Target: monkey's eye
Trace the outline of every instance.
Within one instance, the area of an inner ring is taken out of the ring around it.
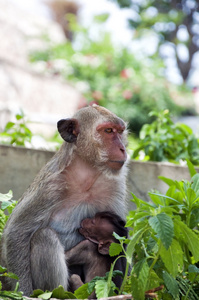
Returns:
[[[125,131],[122,130],[118,130],[118,133],[121,134]]]
[[[113,129],[112,128],[109,128],[105,129],[105,132],[108,133],[112,133],[113,131]]]

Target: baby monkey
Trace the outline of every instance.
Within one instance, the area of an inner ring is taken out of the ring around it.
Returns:
[[[120,217],[115,214],[108,212],[101,212],[96,214],[94,218],[88,218],[84,219],[81,223],[81,228],[79,228],[79,232],[86,238],[82,241],[73,248],[65,253],[68,264],[69,264],[72,275],[71,274],[70,285],[71,291],[73,291],[80,287],[83,283],[90,282],[95,276],[105,276],[106,272],[110,271],[111,264],[117,257],[109,257],[109,247],[112,242],[119,242],[113,237],[113,232],[117,233],[119,236],[123,236],[127,237],[128,231],[125,227],[125,223]],[[115,269],[120,271],[125,272],[126,263],[125,259],[120,258],[116,263]],[[121,277],[117,276],[114,281],[118,289],[121,285],[122,281]],[[82,266],[82,273],[77,275],[74,267],[80,265]]]

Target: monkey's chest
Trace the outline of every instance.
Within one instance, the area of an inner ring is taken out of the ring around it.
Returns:
[[[63,209],[57,212],[52,216],[49,226],[54,230],[55,230],[60,240],[64,247],[65,251],[69,250],[85,238],[80,234],[78,230],[80,227],[81,221],[86,218],[90,217],[94,217],[94,216],[99,210],[97,206],[85,204],[82,203],[78,205],[70,208],[71,209],[67,209],[63,207]]]

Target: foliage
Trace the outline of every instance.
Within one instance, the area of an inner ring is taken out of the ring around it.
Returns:
[[[149,59],[142,61],[137,59],[130,50],[122,46],[116,48],[111,39],[110,34],[102,31],[94,35],[98,38],[92,39],[89,29],[80,27],[73,21],[71,15],[71,23],[76,34],[76,38],[73,43],[68,42],[58,45],[49,45],[48,49],[44,51],[38,51],[31,54],[30,59],[35,65],[44,66],[44,71],[53,74],[61,74],[67,81],[71,81],[78,90],[83,94],[82,105],[88,102],[96,102],[101,105],[106,107],[129,122],[129,127],[132,132],[138,133],[143,124],[148,123],[153,119],[147,114],[152,110],[171,109],[175,115],[181,113],[184,109],[175,104],[175,102],[180,103],[180,99],[186,95],[190,98],[188,91],[180,92],[178,88],[169,83],[161,76],[161,72],[163,65],[161,61],[157,59]],[[97,26],[96,23],[102,24],[108,18],[107,14],[95,17],[95,21],[93,27]]]
[[[176,181],[162,177],[160,178],[170,186],[165,196],[155,192],[150,192],[151,203],[147,203],[133,195],[133,201],[137,206],[136,210],[130,212],[127,218],[127,226],[132,228],[130,235],[131,235],[126,252],[127,261],[131,261],[133,254],[133,268],[131,273],[132,295],[139,300],[144,299],[144,292],[147,290],[163,284],[165,288],[157,293],[161,299],[198,299],[197,292],[193,291],[198,289],[199,269],[197,263],[199,259],[199,173],[197,175],[189,161],[190,170],[193,175],[191,181]]]
[[[16,122],[8,122],[5,127],[4,132],[0,133],[0,137],[1,143],[11,144],[17,146],[25,146],[27,142],[28,143],[31,143],[32,135],[32,134],[31,130],[27,127],[27,123],[25,119],[25,116],[22,110],[20,113],[15,116],[16,118]]]
[[[0,299],[10,299],[21,300],[23,299],[22,294],[23,293],[18,291],[19,287],[19,285],[17,281],[16,287],[14,291],[3,291],[2,289],[2,285],[0,280]],[[1,266],[0,267],[0,277],[8,277],[13,279],[18,280],[18,277],[14,274],[10,272],[7,272],[7,269]]]
[[[149,116],[154,116],[157,118],[150,124],[145,124],[142,128],[140,132],[140,140],[136,148],[133,153],[132,158],[136,159],[140,157],[140,153],[144,152],[145,155],[144,160],[159,161],[163,161],[178,162],[181,160],[189,159],[194,165],[199,165],[199,141],[193,133],[192,129],[188,126],[184,124],[180,123],[174,123],[171,119],[170,114],[168,110],[165,110],[158,113],[156,112],[151,112]]]
[[[147,297],[156,297],[156,299],[172,299],[195,300],[199,299],[198,295],[199,289],[199,177],[190,161],[187,161],[190,173],[192,177],[190,181],[178,181],[163,177],[158,177],[165,182],[169,187],[165,195],[163,195],[156,191],[149,192],[150,202],[143,201],[134,195],[132,201],[136,204],[137,209],[128,213],[126,226],[130,228],[129,238],[121,237],[114,233],[115,238],[118,239],[119,243],[112,243],[109,252],[111,256],[125,257],[127,264],[125,273],[113,271],[116,260],[113,263],[109,272],[103,277],[96,277],[90,282],[85,284],[76,290],[74,294],[66,291],[60,286],[51,292],[47,291],[35,290],[32,297],[38,297],[42,299],[48,299],[52,298],[63,299],[86,299],[94,290],[98,299],[111,296],[118,294],[131,294],[137,300],[143,300]],[[116,288],[111,278],[117,275],[123,276],[123,282],[119,292]],[[7,209],[9,207],[4,200],[10,201],[11,194],[1,195],[2,202]],[[0,268],[2,276],[16,276],[10,273],[6,273],[6,269]],[[0,291],[0,295],[12,298],[10,292]],[[21,294],[15,298],[20,300]],[[128,266],[132,266],[131,270]]]
[[[1,205],[0,214],[0,237],[1,237],[3,230],[4,227],[9,217],[9,216],[12,212],[12,211],[16,205],[17,201],[13,200],[11,200],[13,196],[11,189],[7,194],[1,194],[0,192],[0,201]]]
[[[129,25],[136,30],[135,38],[139,39],[147,36],[153,33],[155,33],[158,38],[158,48],[161,54],[161,45],[167,45],[172,42],[172,48],[175,54],[177,64],[182,76],[185,81],[189,74],[195,53],[199,50],[199,46],[198,42],[199,34],[198,28],[199,24],[198,13],[199,5],[197,0],[179,0],[175,1],[155,0],[138,1],[134,0],[111,0],[117,3],[122,8],[130,8],[134,12],[131,19],[129,19]],[[182,59],[180,56],[180,48],[188,52],[188,59]]]

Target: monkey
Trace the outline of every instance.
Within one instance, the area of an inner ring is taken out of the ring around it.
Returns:
[[[111,243],[113,242],[117,243],[118,241],[113,237],[113,232],[117,233],[119,236],[123,236],[127,238],[128,232],[127,228],[125,228],[125,222],[118,216],[112,213],[108,212],[100,212],[95,215],[94,218],[87,218],[83,220],[80,225],[79,232],[86,238],[74,247],[66,252],[66,258],[70,269],[71,265],[76,265],[78,264],[83,265],[84,271],[84,283],[78,274],[72,274],[70,278],[70,286],[73,293],[77,288],[78,288],[85,283],[90,282],[94,277],[99,276],[105,276],[106,272],[110,271],[111,265],[116,258],[117,257],[109,257],[109,248]],[[115,269],[118,269],[124,273],[126,267],[126,263],[125,259],[121,258],[116,262]],[[121,277],[117,276],[115,282],[116,286],[120,288],[122,281]]]
[[[97,212],[108,211],[121,216],[124,221],[127,211],[126,195],[127,191],[126,184],[128,168],[128,158],[126,150],[127,142],[127,124],[113,113],[103,107],[97,105],[93,105],[78,110],[72,118],[62,119],[57,123],[58,132],[64,141],[62,145],[49,162],[43,167],[27,190],[23,194],[8,220],[1,239],[1,257],[0,262],[8,271],[16,274],[19,278],[19,287],[25,296],[29,296],[34,289],[52,290],[61,284],[67,290],[69,282],[69,270],[64,254],[85,238],[78,231],[82,219],[94,217]],[[15,281],[6,278],[2,288],[15,289]]]

